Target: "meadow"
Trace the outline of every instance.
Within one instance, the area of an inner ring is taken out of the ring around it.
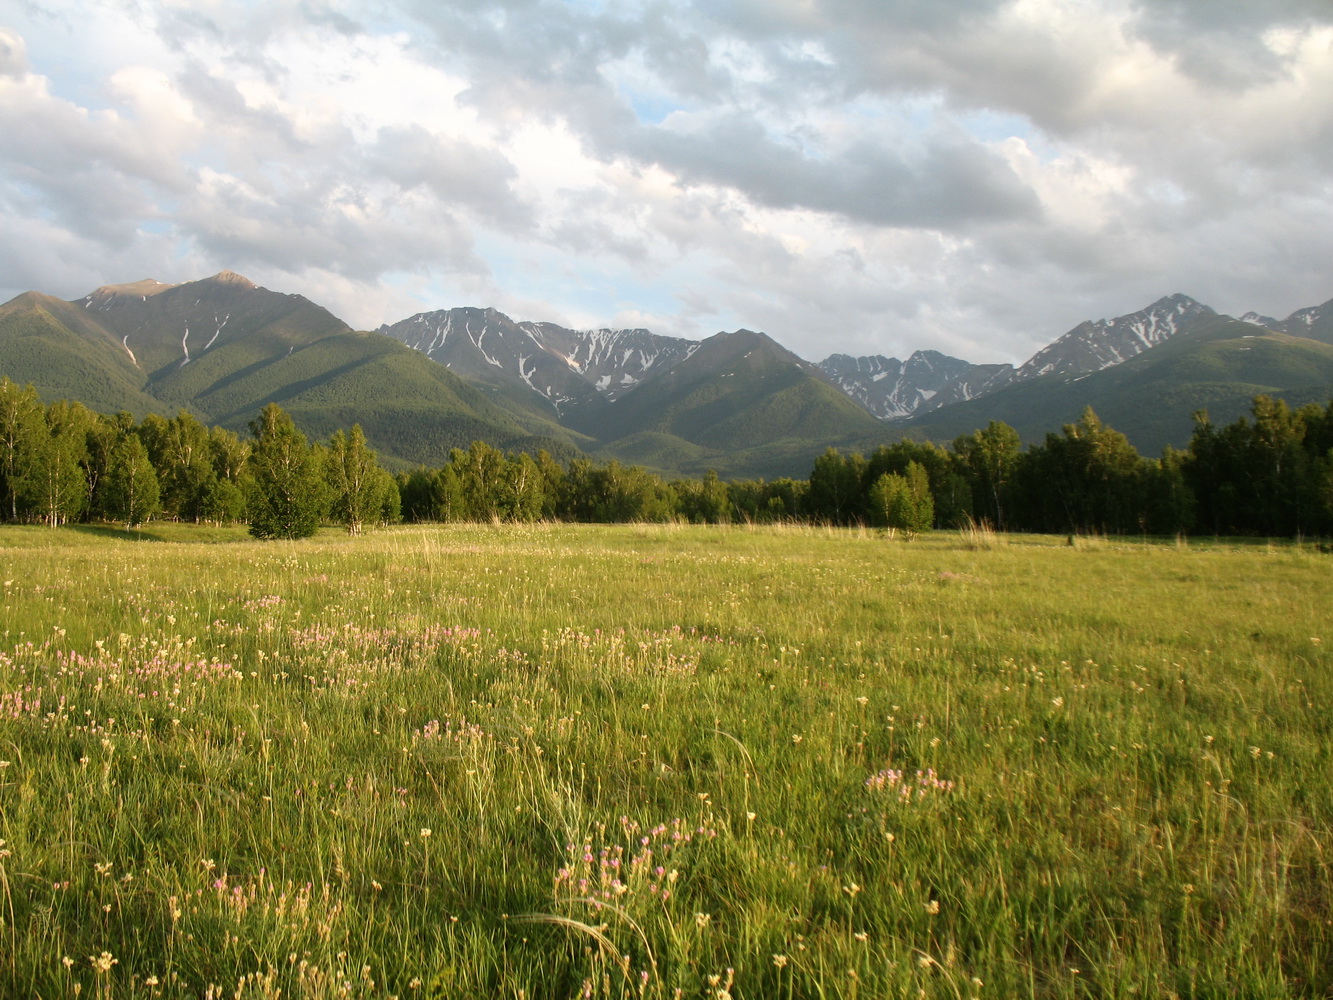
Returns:
[[[354,538],[328,530],[303,542],[251,542],[241,529],[0,527],[0,994],[7,997],[163,997],[850,998],[1333,997],[1333,633],[1333,558],[1312,546],[931,533],[910,542],[847,528],[538,525],[396,527]]]

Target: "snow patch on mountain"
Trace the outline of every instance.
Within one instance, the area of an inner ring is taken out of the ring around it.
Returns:
[[[576,404],[615,399],[688,358],[698,346],[695,342],[655,335],[644,329],[601,329],[575,330],[544,322],[517,322],[493,309],[459,308],[419,314],[378,330],[463,374],[488,378],[480,365],[497,370],[490,376],[527,389],[547,400],[560,413]],[[450,336],[456,332],[464,333],[462,338]]]

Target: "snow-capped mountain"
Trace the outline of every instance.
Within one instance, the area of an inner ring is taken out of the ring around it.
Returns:
[[[572,330],[547,322],[517,324],[538,343],[578,373],[608,400],[613,400],[642,383],[663,373],[689,357],[699,348],[699,342],[657,335],[643,329],[620,329]]]
[[[517,322],[494,309],[456,308],[419,314],[377,330],[422,352],[465,377],[526,387],[548,401],[560,413],[601,400],[609,401],[689,357],[698,346],[696,342],[656,335],[646,330],[572,330],[548,322]]]
[[[1156,346],[1198,319],[1215,315],[1212,309],[1182,294],[1165,297],[1140,311],[1111,319],[1083,322],[1035,354],[1019,369],[1007,364],[978,365],[930,351],[917,351],[905,362],[879,356],[856,358],[833,354],[819,365],[841,389],[884,420],[903,419],[983,396],[1011,384],[1048,375],[1084,374],[1112,367]]]
[[[1309,338],[1333,344],[1333,299],[1321,305],[1299,309],[1282,321],[1250,312],[1239,318],[1243,321],[1292,336]]]
[[[818,366],[833,383],[880,419],[902,418],[927,409],[940,392],[951,386],[968,385],[980,366],[933,351],[915,351],[906,361],[877,355],[857,358],[843,354],[830,355]]]
[[[1175,294],[1161,299],[1141,311],[1107,320],[1085,321],[1037,353],[1015,372],[1015,381],[1051,374],[1078,374],[1097,371],[1114,366],[1166,341],[1188,323],[1201,317],[1216,315],[1212,309],[1183,294]]]

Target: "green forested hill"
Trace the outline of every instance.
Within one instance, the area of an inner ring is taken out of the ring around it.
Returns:
[[[71,398],[103,412],[168,413],[187,408],[203,420],[240,430],[269,402],[279,403],[315,439],[360,422],[370,442],[391,462],[441,464],[450,450],[480,439],[506,449],[535,439],[574,451],[586,440],[529,407],[514,405],[468,383],[416,351],[381,335],[354,331],[331,313],[303,298],[264,290],[226,271],[213,278],[171,287],[151,282],[105,287],[75,304],[30,292],[0,307],[0,372],[20,383],[32,383],[46,400]]]
[[[743,330],[710,338],[692,355],[661,376],[618,399],[602,418],[602,453],[660,468],[699,473],[710,467],[729,475],[805,475],[816,455],[827,447],[882,430],[883,424],[833,386],[813,367],[762,334]]]
[[[1038,441],[1048,432],[1075,421],[1090,404],[1105,423],[1123,432],[1143,454],[1157,454],[1168,444],[1182,448],[1191,437],[1193,412],[1206,408],[1215,423],[1227,423],[1248,412],[1253,396],[1262,393],[1287,398],[1296,404],[1333,396],[1333,344],[1274,332],[1223,316],[1215,316],[1125,363],[1098,372],[1076,376],[1048,376],[1012,385],[992,394],[945,408],[899,426],[920,438],[946,442],[997,419],[1012,425],[1026,441]]]
[[[0,372],[20,384],[32,383],[49,401],[62,398],[77,399],[96,410],[111,412],[126,410],[140,417],[150,413],[166,413],[170,407],[145,390],[145,379],[115,337],[71,303],[30,291],[0,306]]]

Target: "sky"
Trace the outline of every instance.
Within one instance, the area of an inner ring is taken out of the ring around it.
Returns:
[[[1180,291],[1233,316],[1251,310],[1277,317],[1333,298],[1333,3],[1322,0],[196,0],[0,0],[0,302],[31,288],[73,300],[101,285],[151,278],[177,283],[232,269],[273,290],[305,295],[360,329],[451,306],[492,306],[518,320],[548,320],[574,327],[637,327],[694,339],[741,327],[764,331],[809,361],[836,353],[899,356],[927,348],[979,363],[1022,360],[1083,320],[1121,315]]]

